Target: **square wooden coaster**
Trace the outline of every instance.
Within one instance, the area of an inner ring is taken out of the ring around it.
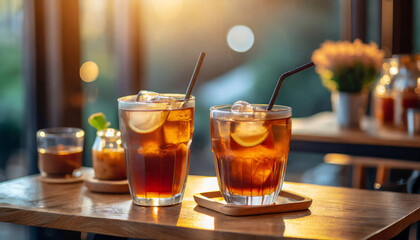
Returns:
[[[217,191],[198,193],[193,195],[195,201],[199,206],[207,208],[221,213],[226,215],[235,216],[257,215],[264,214],[277,213],[297,211],[305,210],[309,208],[312,203],[312,199],[303,195],[298,194],[291,192],[282,190],[279,195],[275,203],[270,205],[254,206],[235,205],[227,204],[224,199],[220,192],[221,191]]]

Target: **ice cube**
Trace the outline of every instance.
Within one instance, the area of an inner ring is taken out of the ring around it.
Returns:
[[[253,106],[254,116],[255,119],[265,119],[267,111],[264,107],[260,106]]]
[[[182,108],[183,102],[177,101],[179,100],[174,97],[161,95],[159,95],[152,100],[161,103],[159,104],[164,104],[166,105],[166,109],[171,110],[173,110]]]
[[[138,101],[151,101],[155,99],[155,98],[159,96],[159,93],[154,92],[145,90],[141,90],[138,95],[137,100]]]
[[[262,153],[261,155],[254,159],[253,168],[253,174],[252,172],[253,179],[252,179],[254,184],[257,185],[263,184],[268,178],[272,178],[273,174],[273,168],[274,160],[270,159],[267,159],[265,155],[264,157]]]
[[[137,101],[141,101],[146,102],[138,107],[142,110],[169,110],[174,109],[172,105],[176,104],[175,98],[162,95],[158,93],[150,91],[142,90],[139,93]]]
[[[186,143],[190,140],[191,136],[191,130],[190,121],[177,121],[173,122],[171,121],[167,121],[163,126],[164,138],[164,142],[167,144],[173,144]]]
[[[246,112],[247,113],[251,113],[253,112],[253,108],[252,105],[245,101],[240,100],[238,101],[237,101],[232,105],[231,110],[234,113],[242,113]]]
[[[174,101],[169,101],[165,104],[167,104],[167,109],[172,110],[182,109],[184,102]]]
[[[176,99],[172,97],[168,96],[160,95],[158,94],[154,99],[153,97],[153,101],[164,102],[168,102],[175,101]]]
[[[156,141],[146,141],[148,142],[143,142],[141,148],[138,149],[142,152],[138,152],[141,154],[144,154],[145,156],[156,155],[158,156],[160,152],[160,143]]]
[[[167,121],[192,121],[193,117],[193,112],[194,111],[186,109],[188,110],[175,111],[171,111],[169,114],[167,118]]]
[[[267,111],[264,107],[260,106],[253,106],[253,111],[256,112],[266,112]]]

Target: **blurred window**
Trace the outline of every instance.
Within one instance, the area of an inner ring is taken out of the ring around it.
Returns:
[[[0,181],[21,176],[26,174],[26,164],[24,155],[22,150],[23,144],[22,132],[24,128],[23,125],[23,107],[24,103],[22,73],[22,61],[21,57],[22,53],[22,30],[23,0],[14,0],[12,1],[0,1],[0,137]]]
[[[327,39],[336,40],[340,39],[340,3],[333,0],[311,1],[300,0],[296,1],[273,0],[249,1],[198,0],[194,1],[180,0],[138,1],[139,5],[130,5],[130,1],[96,0],[81,1],[82,63],[92,61],[98,66],[99,74],[94,81],[83,83],[85,102],[83,113],[84,120],[93,112],[103,112],[108,116],[114,127],[118,127],[117,102],[118,95],[115,90],[124,76],[118,68],[118,61],[123,61],[120,54],[127,54],[121,46],[121,35],[127,27],[134,35],[140,29],[138,42],[131,44],[132,51],[139,51],[138,68],[141,72],[139,79],[141,88],[158,92],[169,92],[184,93],[200,51],[207,53],[199,78],[193,93],[197,97],[196,106],[195,129],[192,146],[191,168],[190,173],[214,175],[209,132],[209,108],[213,105],[234,103],[237,99],[257,103],[267,103],[275,86],[278,77],[285,71],[310,61],[312,51]],[[329,93],[323,88],[317,75],[312,69],[288,79],[283,86],[276,103],[291,106],[295,117],[307,116],[330,109]],[[95,131],[83,121],[89,147],[93,143]],[[132,10],[140,17],[135,20],[128,18]],[[132,25],[120,18],[126,18],[140,23]],[[140,89],[129,89],[129,94],[135,94]]]
[[[267,103],[278,78],[283,72],[309,61],[313,50],[326,40],[339,40],[342,35],[344,1],[320,0],[316,1],[298,0],[293,1],[277,0],[244,1],[204,0],[189,1],[185,0],[120,0],[79,0],[81,55],[80,77],[82,81],[82,126],[86,132],[86,147],[90,150],[96,131],[86,123],[88,116],[95,112],[105,112],[114,127],[118,128],[117,98],[121,96],[121,92],[135,94],[139,87],[126,87],[126,91],[117,91],[126,75],[130,75],[123,66],[130,64],[141,89],[162,92],[184,93],[200,51],[205,51],[207,55],[193,94],[197,97],[195,130],[192,150],[191,173],[214,174],[209,135],[209,107],[218,104],[228,104],[240,99],[255,103]],[[25,96],[22,84],[22,42],[23,0],[2,0],[0,4],[0,132],[0,179],[5,177],[4,170],[9,159],[19,159],[22,142],[24,100]],[[292,106],[294,117],[303,117],[330,109],[330,94],[321,85],[319,78],[313,70],[308,70],[286,80],[275,103]],[[367,12],[368,30],[367,39],[379,41],[376,25],[378,21],[375,10],[380,6],[369,1]],[[419,52],[420,40],[420,17],[414,14],[414,49]],[[128,49],[123,49],[121,41],[128,41],[123,33],[132,35],[134,39]],[[137,22],[125,21],[125,12],[134,15]],[[134,61],[123,62],[125,54],[134,55]],[[420,8],[420,2],[414,1],[414,12]],[[90,166],[89,151],[85,163]]]

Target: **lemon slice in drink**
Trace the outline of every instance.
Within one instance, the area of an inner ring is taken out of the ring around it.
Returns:
[[[139,112],[131,113],[129,117],[129,124],[130,128],[136,132],[141,133],[150,133],[154,131],[163,125],[163,124],[166,120],[168,113],[167,111],[151,111],[149,112]]]
[[[257,145],[261,143],[266,139],[268,135],[268,131],[266,127],[261,123],[240,123],[240,124],[232,134],[231,132],[231,136],[235,142],[242,146],[247,147],[252,147]]]

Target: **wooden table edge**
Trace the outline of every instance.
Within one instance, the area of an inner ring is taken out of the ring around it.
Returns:
[[[396,236],[412,224],[418,222],[420,219],[420,207],[415,210],[411,212],[408,216],[404,218],[400,218],[399,220],[395,222],[391,225],[381,229],[373,233],[365,239],[388,239],[392,238]]]
[[[256,233],[251,233],[233,232],[226,230],[214,229],[216,230],[201,228],[181,227],[179,226],[146,222],[139,222],[126,219],[109,218],[100,216],[94,217],[82,214],[78,215],[74,215],[58,212],[52,212],[48,209],[41,209],[33,210],[29,207],[18,207],[14,206],[9,203],[0,203],[0,221],[32,226],[45,227],[67,230],[84,232],[88,232],[111,235],[111,236],[157,238],[157,239],[178,238],[195,239],[198,233],[200,237],[212,239],[235,237],[240,237],[246,239],[260,239],[291,238],[286,236],[274,236],[276,235],[267,236]],[[367,239],[384,239],[382,238],[396,235],[411,224],[420,220],[420,207],[417,208],[404,217],[398,220],[391,225],[378,230],[365,238]],[[72,221],[78,224],[76,228],[67,228],[61,225],[58,225],[56,220],[61,218],[64,221]],[[105,227],[113,224],[126,226],[119,226],[120,231],[116,233]],[[284,182],[291,187],[300,183]],[[189,175],[194,178],[205,178],[207,176]],[[344,188],[335,186],[321,186],[327,188]],[[34,217],[39,220],[37,224],[33,224]],[[354,189],[357,191],[372,191],[366,190]],[[195,202],[192,200],[183,200],[186,202]],[[305,183],[304,185],[311,185],[320,186],[315,184],[309,184]],[[23,178],[30,178],[34,176],[27,176]],[[146,229],[141,231],[139,236],[139,229]],[[108,222],[102,226],[103,221]],[[102,221],[91,221],[99,219]]]
[[[226,239],[238,238],[245,239],[288,239],[288,237],[282,236],[270,236],[254,233],[246,233],[222,230],[201,229],[168,225],[164,224],[137,222],[136,221],[102,217],[82,216],[84,215],[76,216],[64,213],[58,213],[46,211],[36,211],[26,208],[11,207],[4,204],[0,204],[0,222],[10,223],[29,226],[49,228],[81,232],[86,232],[121,237],[137,238],[156,239],[197,239],[198,234],[201,239],[217,239],[221,238]],[[19,221],[12,220],[7,216],[13,216],[15,211],[19,211],[20,216],[25,215],[36,214],[37,219],[45,219],[42,223],[36,224],[29,220],[32,216],[25,216],[23,222],[21,217]],[[54,224],[59,217],[61,220],[78,222],[78,227],[67,227],[60,224]],[[121,231],[115,232],[106,227],[99,227],[102,225],[107,226],[112,225],[119,225]],[[141,235],[137,232],[144,228],[148,230],[142,232],[148,232],[150,233]],[[91,225],[93,221],[101,218],[101,223]],[[136,229],[136,232],[129,231],[129,229]],[[109,222],[103,224],[103,220]]]

